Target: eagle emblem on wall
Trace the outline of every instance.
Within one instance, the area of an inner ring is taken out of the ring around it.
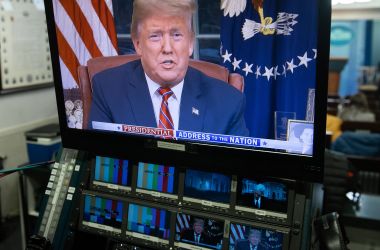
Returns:
[[[223,10],[224,16],[228,16],[231,18],[236,17],[243,13],[248,6],[256,11],[259,17],[259,20],[255,20],[245,19],[242,29],[242,33],[244,40],[254,37],[256,34],[260,33],[264,35],[291,35],[293,28],[298,22],[297,20],[298,14],[281,12],[277,13],[277,17],[275,21],[273,17],[265,16],[264,7],[264,0],[221,0],[221,10]]]

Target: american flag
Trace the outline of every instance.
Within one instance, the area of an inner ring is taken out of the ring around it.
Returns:
[[[190,215],[182,214],[177,214],[176,225],[176,231],[177,233],[181,233],[182,231],[183,230],[191,227],[190,222]]]
[[[117,39],[113,15],[112,0],[53,0],[54,15],[55,19],[60,63],[62,78],[63,89],[74,89],[79,87],[78,80],[77,69],[79,65],[87,65],[87,61],[94,57],[117,55]]]
[[[244,239],[245,231],[245,226],[237,224],[231,224],[230,229],[230,244],[233,245],[235,244],[236,240],[243,239]]]

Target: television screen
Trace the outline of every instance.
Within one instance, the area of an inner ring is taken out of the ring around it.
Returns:
[[[283,250],[283,242],[284,234],[280,232],[277,232],[271,229],[267,229],[258,227],[231,223],[230,225],[229,246],[229,250],[241,250],[245,249],[248,250],[252,249],[275,250]]]
[[[149,29],[139,29],[144,35],[136,36],[130,32],[132,16],[136,7],[129,1],[101,1],[97,4],[85,1],[71,1],[45,0],[45,5],[62,137],[64,147],[90,151],[96,154],[147,162],[188,166],[196,166],[202,163],[210,170],[218,169],[234,173],[242,172],[251,173],[244,162],[254,162],[255,173],[267,173],[281,177],[322,181],[325,126],[331,5],[329,0],[262,1],[259,5],[254,1],[238,0],[242,9],[234,10],[234,4],[219,4],[220,1],[196,1],[194,12],[184,15],[183,11],[159,1],[153,6],[143,4],[141,25],[159,20],[168,9],[174,8],[179,15],[164,20],[171,25],[177,25],[171,21],[179,17],[182,25],[177,37],[184,53],[145,53],[158,47],[141,40],[150,37],[160,44],[166,41]],[[193,32],[186,19],[193,17],[197,28]],[[170,35],[161,25],[158,29],[158,34]],[[144,12],[156,10],[153,16]],[[285,159],[289,168],[282,166]],[[205,60],[218,64],[206,64]]]
[[[273,211],[272,215],[276,214],[278,216],[282,217],[287,216],[288,200],[288,187],[284,183],[257,179],[252,179],[242,178],[239,180],[236,201],[236,205],[235,209],[256,212],[254,211],[260,210]]]
[[[185,174],[184,195],[184,200],[187,201],[206,204],[211,201],[213,205],[228,207],[230,203],[231,181],[231,177],[223,174],[202,171],[194,170],[187,169]]]
[[[147,238],[143,237],[143,239],[147,239],[151,241],[164,243],[168,244],[170,235],[170,223],[171,213],[167,210],[134,204],[130,203],[128,208],[127,235],[138,238],[142,238],[141,235],[149,236]]]
[[[124,208],[122,202],[87,194],[85,194],[84,199],[82,225],[106,231],[113,233],[121,233],[122,221]]]
[[[94,161],[95,165],[93,168],[93,177],[92,184],[96,186],[104,187],[115,190],[130,191],[131,189],[131,173],[132,175],[131,169],[129,166],[128,160],[117,159],[113,158],[106,157],[96,156]]]
[[[173,166],[169,166],[147,163],[139,162],[138,167],[136,192],[147,193],[156,196],[162,196],[175,199],[179,197],[175,194],[177,194],[178,182],[178,174],[176,170]]]
[[[203,249],[221,249],[222,245],[224,228],[224,221],[208,218],[181,213],[177,213],[176,228],[175,240],[174,245],[181,248],[186,249],[194,249],[194,245]]]

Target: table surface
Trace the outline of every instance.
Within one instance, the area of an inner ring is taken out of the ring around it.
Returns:
[[[359,205],[357,206],[351,203],[346,206],[344,211],[342,215],[344,221],[349,223],[355,224],[360,223],[356,226],[360,226],[380,229],[380,195],[362,194],[359,200]]]

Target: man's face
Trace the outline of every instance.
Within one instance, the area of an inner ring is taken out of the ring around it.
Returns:
[[[133,39],[133,41],[136,51],[141,57],[142,64],[145,72],[153,81],[161,85],[173,85],[177,84],[184,79],[188,67],[189,59],[193,52],[193,34],[189,26],[189,19],[184,16],[170,16],[158,14],[144,18],[139,26],[137,37]]]
[[[248,238],[248,239],[253,246],[257,246],[260,243],[261,239],[261,232],[257,230],[252,230],[249,235]]]
[[[194,221],[193,228],[195,233],[200,234],[203,232],[204,224],[202,221],[196,221],[195,223]]]
[[[300,138],[304,144],[311,145],[313,142],[313,129],[309,128],[305,128],[300,136]]]

